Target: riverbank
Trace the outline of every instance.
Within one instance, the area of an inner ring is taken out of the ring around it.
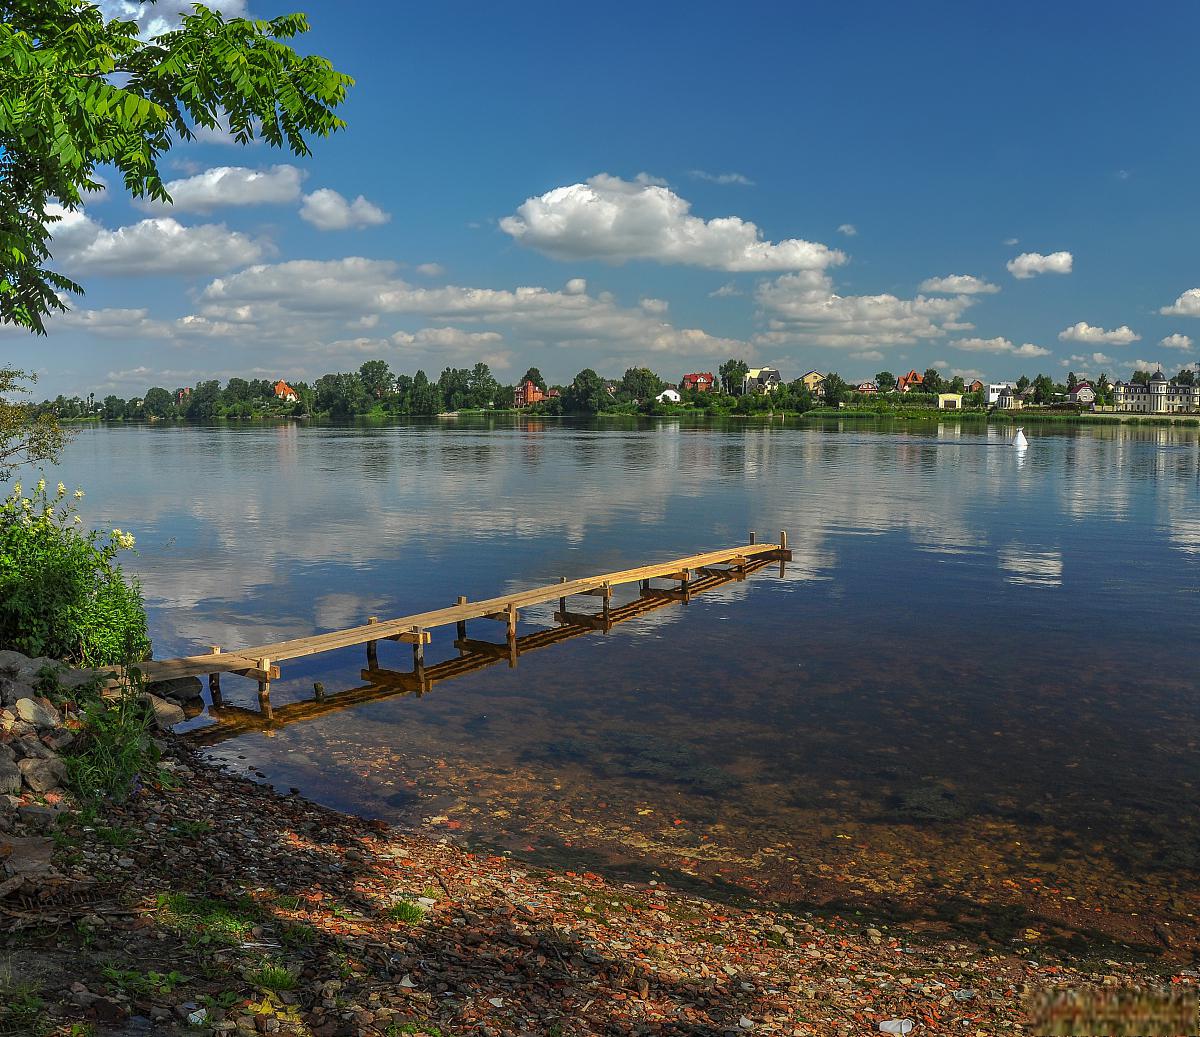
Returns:
[[[1071,413],[1031,409],[1011,410],[941,410],[934,408],[877,409],[852,408],[818,408],[797,416],[804,419],[889,420],[978,423],[1012,425],[1062,424],[1073,425],[1151,425],[1200,427],[1200,416],[1180,414],[1170,415],[1100,412]]]
[[[1022,1031],[1024,994],[1038,988],[1103,990],[1124,982],[1196,983],[1176,967],[1124,962],[1072,963],[921,937],[866,921],[735,909],[654,886],[608,882],[596,875],[537,871],[331,811],[210,769],[178,742],[170,741],[159,776],[125,806],[110,808],[90,825],[68,816],[48,835],[13,831],[19,838],[40,840],[58,876],[45,899],[0,900],[0,925],[11,934],[5,967],[47,1024],[157,1025],[155,1032],[185,1031],[188,1017],[208,1031],[334,1034],[767,1033],[806,1035],[876,1031],[889,1019],[912,1019],[925,1032],[988,1034]]]
[[[1181,961],[1064,957],[1050,947],[1004,946],[922,933],[852,912],[829,915],[730,906],[654,884],[614,881],[586,872],[539,869],[330,810],[219,770],[203,761],[184,741],[163,733],[160,761],[127,801],[81,815],[58,782],[33,782],[22,764],[17,795],[0,799],[0,929],[5,935],[0,961],[0,1032],[30,1034],[273,1032],[316,1035],[482,1034],[818,1034],[879,1032],[879,1023],[908,1019],[923,1033],[1056,1032],[1044,1027],[1028,1029],[1030,993],[1074,990],[1075,1000],[1138,984],[1193,991],[1198,975]],[[69,705],[30,695],[29,668],[10,674],[0,724],[0,752],[34,760],[79,729]],[[178,715],[166,705],[151,702],[164,725]]]

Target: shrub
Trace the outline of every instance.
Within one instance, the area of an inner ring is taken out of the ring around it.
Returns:
[[[134,537],[117,529],[107,534],[83,530],[73,502],[82,497],[82,490],[69,499],[64,485],[59,483],[55,497],[48,494],[42,479],[27,498],[18,483],[0,505],[0,647],[14,649],[32,657],[47,656],[92,666],[111,665],[144,659],[150,650],[145,611],[138,581],[127,581],[115,558],[120,551],[132,549]]]
[[[129,675],[122,678],[119,695],[105,698],[96,690],[86,686],[77,690],[76,697],[82,708],[84,724],[81,740],[66,758],[71,786],[86,805],[94,807],[104,800],[123,802],[136,787],[141,776],[151,771],[160,756],[151,735],[152,723],[150,711],[140,697],[140,688]]]

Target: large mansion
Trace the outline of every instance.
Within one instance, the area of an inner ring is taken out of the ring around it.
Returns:
[[[1148,384],[1118,382],[1113,385],[1113,402],[1115,411],[1154,413],[1175,413],[1200,411],[1200,385],[1191,385],[1168,381],[1160,369],[1150,379]]]

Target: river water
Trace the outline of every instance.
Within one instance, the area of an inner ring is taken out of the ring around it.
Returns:
[[[857,910],[934,929],[967,928],[1001,943],[1200,949],[1197,643],[1200,578],[1200,440],[1194,430],[1141,427],[1035,428],[1028,452],[1013,451],[1006,431],[966,425],[596,423],[462,418],[375,427],[132,427],[82,430],[53,477],[84,488],[87,521],[134,531],[157,656],[267,642],[531,586],[737,544],[787,531],[794,561],[630,617],[607,633],[577,629],[553,645],[537,641],[556,625],[550,605],[523,613],[519,632],[529,645],[515,669],[489,656],[418,697],[401,684],[362,680],[362,648],[287,663],[272,690],[276,724],[254,722],[255,685],[236,677],[223,679],[231,723],[191,722],[214,759],[325,803],[534,862],[653,877],[730,897],[763,896],[809,909]],[[384,670],[411,669],[411,649],[384,641],[378,653]],[[445,627],[426,652],[429,666],[459,656]],[[503,641],[503,625],[478,621],[469,636]],[[320,710],[302,706],[318,680],[328,695]],[[599,599],[578,598],[571,608],[596,612]]]

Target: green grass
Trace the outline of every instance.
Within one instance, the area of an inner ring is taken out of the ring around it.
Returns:
[[[416,923],[424,920],[425,912],[421,906],[408,900],[399,900],[388,908],[387,917],[393,921],[409,923]]]
[[[174,971],[165,974],[154,971],[142,972],[135,970],[118,969],[111,966],[104,966],[100,972],[107,982],[134,996],[155,996],[164,997],[170,995],[179,986],[188,981],[188,977]]]
[[[112,827],[99,825],[95,829],[95,834],[99,840],[115,848],[123,849],[133,844],[138,838],[138,833],[133,829],[116,826]]]
[[[9,978],[0,978],[0,1034],[27,1037],[39,1037],[49,1031],[49,1021],[46,1015],[46,1005],[40,995],[37,985],[26,982],[17,982]]]
[[[297,976],[286,967],[276,962],[265,960],[257,967],[246,972],[247,981],[260,988],[274,992],[288,991],[294,989],[298,984]]]
[[[420,1022],[407,1022],[405,1023],[391,1023],[385,1031],[385,1037],[401,1037],[401,1035],[425,1035],[425,1037],[443,1037],[443,1032],[436,1026],[430,1023]]]
[[[237,945],[245,940],[261,916],[257,908],[248,898],[242,897],[235,903],[177,893],[163,893],[156,898],[161,921],[169,928],[199,944]]]
[[[150,772],[157,762],[158,752],[151,736],[151,720],[146,708],[138,697],[139,686],[127,679],[121,689],[120,697],[112,702],[95,695],[82,700],[86,734],[75,749],[64,757],[68,767],[70,785],[93,815],[104,800],[122,801],[131,793],[139,777]]]
[[[317,934],[313,926],[303,923],[285,925],[280,933],[283,943],[293,946],[309,946],[316,942]]]
[[[182,820],[174,823],[172,829],[174,832],[187,838],[196,838],[208,833],[212,830],[212,823],[205,821],[201,821]]]

